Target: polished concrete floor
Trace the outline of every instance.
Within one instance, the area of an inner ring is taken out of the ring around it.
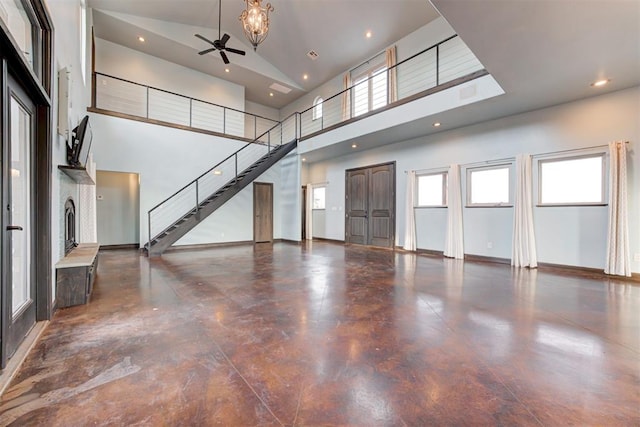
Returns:
[[[481,425],[564,425],[640,426],[640,286],[623,282],[560,272],[517,270],[505,265],[459,261],[322,242],[300,245],[282,244],[173,252],[151,260],[132,251],[102,251],[94,294],[88,305],[59,310],[0,402],[0,425],[74,426],[79,425],[165,426],[336,425],[376,426]]]

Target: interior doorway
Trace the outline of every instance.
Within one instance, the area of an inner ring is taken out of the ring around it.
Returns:
[[[393,248],[395,239],[395,162],[354,169],[350,169],[345,172],[346,176],[345,203],[346,210],[345,227],[345,242],[366,245]]]
[[[254,218],[253,224],[254,234],[254,243],[273,242],[273,183],[260,183],[254,182],[253,186]]]
[[[103,171],[96,171],[97,236],[99,245],[104,248],[133,247],[139,247],[140,237],[140,192],[139,175],[134,173]]]

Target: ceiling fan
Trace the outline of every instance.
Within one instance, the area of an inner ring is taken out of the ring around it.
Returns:
[[[198,33],[194,36],[213,45],[213,48],[209,48],[199,52],[199,55],[204,55],[215,50],[219,50],[222,58],[225,64],[229,64],[230,62],[225,52],[229,52],[241,55],[245,55],[245,51],[225,46],[230,37],[226,32],[221,38],[221,6],[222,0],[219,0],[219,26],[218,24],[219,34],[218,39],[213,42]]]

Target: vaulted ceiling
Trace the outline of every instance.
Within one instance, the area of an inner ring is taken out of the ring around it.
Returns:
[[[305,93],[375,54],[439,16],[429,2],[422,0],[269,0],[275,9],[270,16],[271,26],[268,37],[254,52],[244,35],[238,18],[245,5],[244,0],[222,0],[221,33],[228,33],[231,37],[226,46],[246,50],[247,56],[229,54],[230,65],[226,67],[217,52],[201,56],[197,53],[211,46],[193,36],[198,32],[213,41],[218,38],[218,0],[90,0],[88,5],[94,9],[94,26],[96,36],[244,86],[246,99],[280,109]],[[286,95],[268,88],[274,82],[293,90]],[[306,55],[311,49],[319,55],[315,61]],[[137,41],[141,34],[145,39],[144,44]],[[371,31],[371,38],[365,37],[366,31]]]
[[[244,6],[244,0],[222,0],[222,32],[232,35],[227,45],[247,50],[247,57],[230,54],[230,73],[226,73],[218,53],[200,56],[196,53],[208,46],[193,35],[199,32],[214,41],[218,37],[218,0],[89,0],[89,5],[94,8],[94,25],[97,36],[245,86],[246,99],[279,109],[303,94],[373,55],[436,18],[442,15],[471,49],[503,88],[507,94],[452,113],[450,119],[461,125],[545,107],[634,86],[640,85],[640,0],[524,0],[518,1],[494,0],[349,0],[270,0],[275,9],[268,38],[254,53],[243,35],[238,17]],[[268,86],[275,82],[293,89],[287,96],[278,92],[270,98]],[[589,84],[600,78],[611,79],[610,85],[595,89]],[[316,51],[320,57],[314,62],[305,55],[310,50]],[[141,34],[148,40],[143,45],[136,40]],[[372,38],[364,37],[367,30],[372,32]]]

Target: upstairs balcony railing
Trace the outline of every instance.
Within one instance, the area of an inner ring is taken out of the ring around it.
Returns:
[[[267,132],[280,121],[274,120],[220,105],[197,99],[101,73],[93,72],[93,91],[92,107],[96,109],[149,120],[207,131],[237,137],[265,142],[261,138],[266,138]]]
[[[380,111],[385,107],[404,102],[414,97],[420,97],[486,74],[483,66],[471,51],[458,36],[454,35],[407,58],[391,67],[385,68],[368,78],[357,81],[350,87],[324,100],[318,105],[313,106],[300,113],[300,135],[304,137],[329,129],[356,118]]]

